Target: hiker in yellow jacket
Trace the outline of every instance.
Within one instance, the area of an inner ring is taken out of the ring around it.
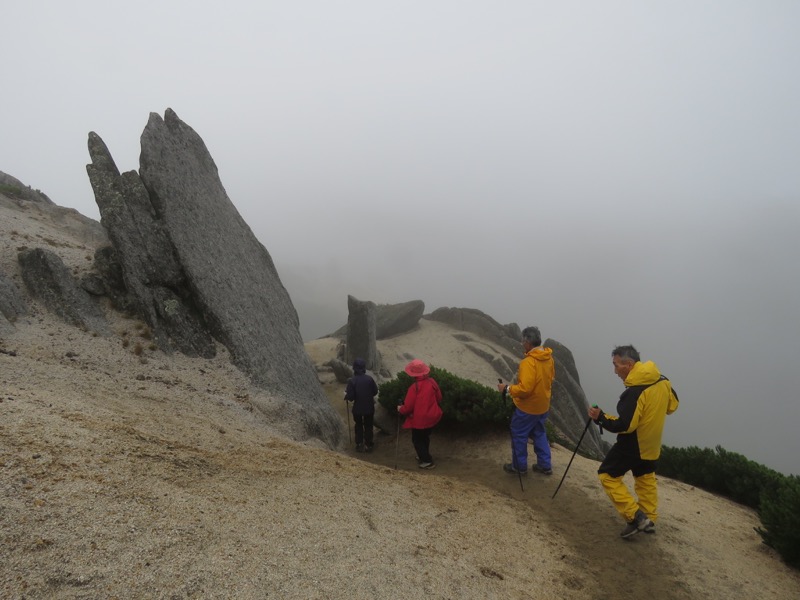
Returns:
[[[528,326],[522,332],[522,342],[525,354],[518,368],[517,384],[512,385],[498,384],[498,390],[511,396],[515,406],[510,425],[512,448],[512,462],[504,465],[503,469],[508,473],[526,474],[528,470],[528,455],[527,448],[528,438],[532,439],[537,461],[531,465],[532,470],[547,475],[552,475],[550,447],[546,432],[546,422],[549,414],[552,385],[555,374],[554,361],[551,348],[542,347],[540,330],[534,326]]]
[[[610,416],[597,407],[589,408],[588,414],[602,428],[618,434],[616,442],[608,453],[598,469],[599,478],[607,494],[627,524],[620,535],[626,539],[641,531],[654,534],[657,517],[657,485],[655,472],[661,449],[662,434],[666,416],[677,410],[679,400],[668,379],[662,375],[653,361],[642,363],[638,351],[632,346],[619,346],[612,351],[612,361],[615,373],[622,379],[626,388],[621,395],[617,406],[618,416]],[[638,503],[621,479],[629,470],[634,475],[634,488]]]

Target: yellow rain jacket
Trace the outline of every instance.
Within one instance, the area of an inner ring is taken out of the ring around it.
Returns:
[[[626,454],[634,453],[644,460],[656,460],[660,457],[662,434],[666,416],[678,409],[679,400],[668,379],[662,376],[655,363],[649,361],[644,363],[637,361],[624,382],[626,389],[621,395],[617,407],[618,417],[602,413],[596,421],[608,431],[618,433],[617,443]]]
[[[550,405],[552,383],[555,376],[554,361],[552,357],[552,348],[537,347],[528,351],[520,363],[518,371],[517,384],[509,386],[508,392],[511,396],[516,407],[528,414],[539,415],[549,411]]]

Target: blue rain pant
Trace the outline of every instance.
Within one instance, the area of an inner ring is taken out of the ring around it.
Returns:
[[[528,414],[515,407],[510,426],[512,442],[512,460],[515,468],[525,471],[528,467],[527,454],[527,443],[529,438],[533,440],[534,450],[537,457],[537,464],[544,469],[551,469],[551,455],[550,446],[546,434],[545,424],[548,416],[548,412],[537,415]]]

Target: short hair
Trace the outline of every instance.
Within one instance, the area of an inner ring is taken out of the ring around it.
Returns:
[[[522,330],[522,338],[530,343],[534,347],[541,345],[541,334],[539,329],[535,326],[529,326]]]
[[[630,345],[616,346],[612,351],[612,357],[615,356],[625,360],[630,360],[634,362],[640,362],[640,355],[634,346]]]

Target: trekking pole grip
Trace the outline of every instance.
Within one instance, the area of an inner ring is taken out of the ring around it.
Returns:
[[[599,430],[601,435],[603,434],[603,429],[602,425],[598,423]],[[597,404],[591,404],[592,408],[599,408]]]

